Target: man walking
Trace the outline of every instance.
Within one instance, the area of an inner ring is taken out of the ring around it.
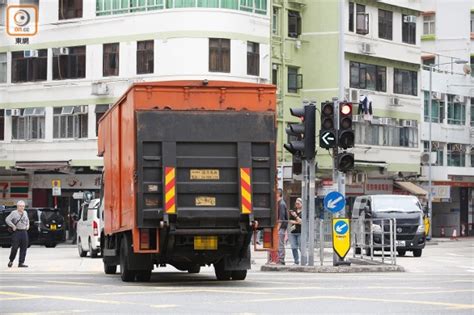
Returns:
[[[15,258],[19,247],[20,249],[19,263],[18,267],[29,267],[24,264],[28,245],[28,239],[29,219],[27,214],[25,210],[25,202],[21,200],[17,204],[17,210],[12,211],[5,220],[6,224],[11,227],[13,231],[12,238],[12,246],[9,259],[8,267],[12,267]]]
[[[284,265],[285,265],[285,239],[288,223],[288,215],[287,206],[283,198],[283,189],[278,189],[277,199],[278,213],[278,228],[279,241],[278,252],[278,263]]]

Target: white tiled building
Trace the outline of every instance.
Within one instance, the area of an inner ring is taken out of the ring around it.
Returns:
[[[26,199],[32,206],[53,206],[51,183],[53,179],[61,180],[62,193],[58,206],[72,211],[78,203],[71,198],[74,191],[89,190],[98,191],[102,161],[97,156],[97,121],[107,109],[133,82],[165,80],[227,80],[268,83],[270,76],[270,26],[269,3],[264,0],[237,1],[233,0],[164,0],[142,1],[99,0],[95,1],[77,0],[71,1],[57,0],[0,1],[0,135],[0,204],[12,204],[19,199]],[[39,7],[39,33],[29,39],[29,45],[15,44],[15,37],[5,35],[6,3],[11,4],[33,4]]]

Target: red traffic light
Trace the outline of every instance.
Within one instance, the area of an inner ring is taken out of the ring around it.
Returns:
[[[345,115],[350,115],[352,112],[352,104],[350,103],[341,103],[340,108],[340,114]]]

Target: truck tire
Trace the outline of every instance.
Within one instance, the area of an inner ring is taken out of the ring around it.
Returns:
[[[247,275],[247,270],[235,270],[231,272],[232,281],[233,280],[245,280],[245,279]]]
[[[414,249],[413,252],[414,257],[421,257],[422,255],[422,249]]]
[[[81,242],[81,239],[78,239],[77,243],[78,251],[80,257],[85,257],[87,254],[87,252],[83,250]]]
[[[117,266],[116,265],[112,265],[106,264],[104,261],[104,273],[107,274],[116,274],[117,268]]]
[[[217,263],[214,264],[215,274],[217,279],[221,281],[226,281],[231,279],[232,273],[231,271],[228,271],[224,269],[225,265],[224,266],[224,261],[223,259]]]
[[[397,250],[398,254],[398,256],[402,257],[405,256],[406,252],[406,250]]]
[[[136,273],[130,269],[129,268],[127,257],[128,257],[130,249],[129,250],[130,246],[127,237],[123,236],[121,240],[120,253],[120,270],[121,278],[123,282],[131,282],[135,280]]]
[[[90,237],[88,243],[90,255],[91,258],[97,258],[98,256],[98,252],[97,250],[92,248],[91,240]]]
[[[48,248],[55,248],[57,244],[53,242],[49,242],[45,244],[45,247]]]
[[[188,269],[188,273],[192,274],[196,274],[200,272],[200,267],[201,269],[200,265],[195,265],[189,268]]]
[[[152,271],[153,270],[138,270],[140,271],[136,271],[136,281],[141,282],[149,282],[151,277]]]

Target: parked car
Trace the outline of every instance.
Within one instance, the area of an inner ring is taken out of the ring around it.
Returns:
[[[44,245],[47,247],[54,247],[59,243],[63,242],[65,238],[65,233],[64,218],[60,213],[59,209],[53,208],[28,208],[25,209],[30,221],[30,227],[28,231],[29,241],[29,245]],[[5,221],[6,217],[17,207],[7,207],[0,211],[0,245],[3,247],[11,247],[11,233],[9,233],[7,229],[8,227]]]
[[[352,213],[352,219],[362,222],[354,227],[354,236],[358,244],[364,243],[367,255],[370,255],[370,249],[367,245],[371,242],[368,239],[371,228],[373,232],[373,250],[381,250],[382,246],[382,220],[387,219],[396,219],[396,236],[395,245],[399,256],[404,256],[407,251],[412,251],[415,257],[420,257],[425,246],[425,226],[423,220],[423,213],[421,205],[416,196],[402,195],[368,195],[356,197]],[[388,223],[384,223],[384,247],[390,243]],[[360,253],[360,248],[356,248],[356,252]],[[372,221],[372,226],[369,225]]]
[[[97,199],[93,199],[89,202],[85,202],[81,208],[78,216],[77,229],[77,242],[79,257],[85,257],[89,253],[92,258],[96,258],[101,251],[101,236],[103,228],[103,205],[98,198]]]

